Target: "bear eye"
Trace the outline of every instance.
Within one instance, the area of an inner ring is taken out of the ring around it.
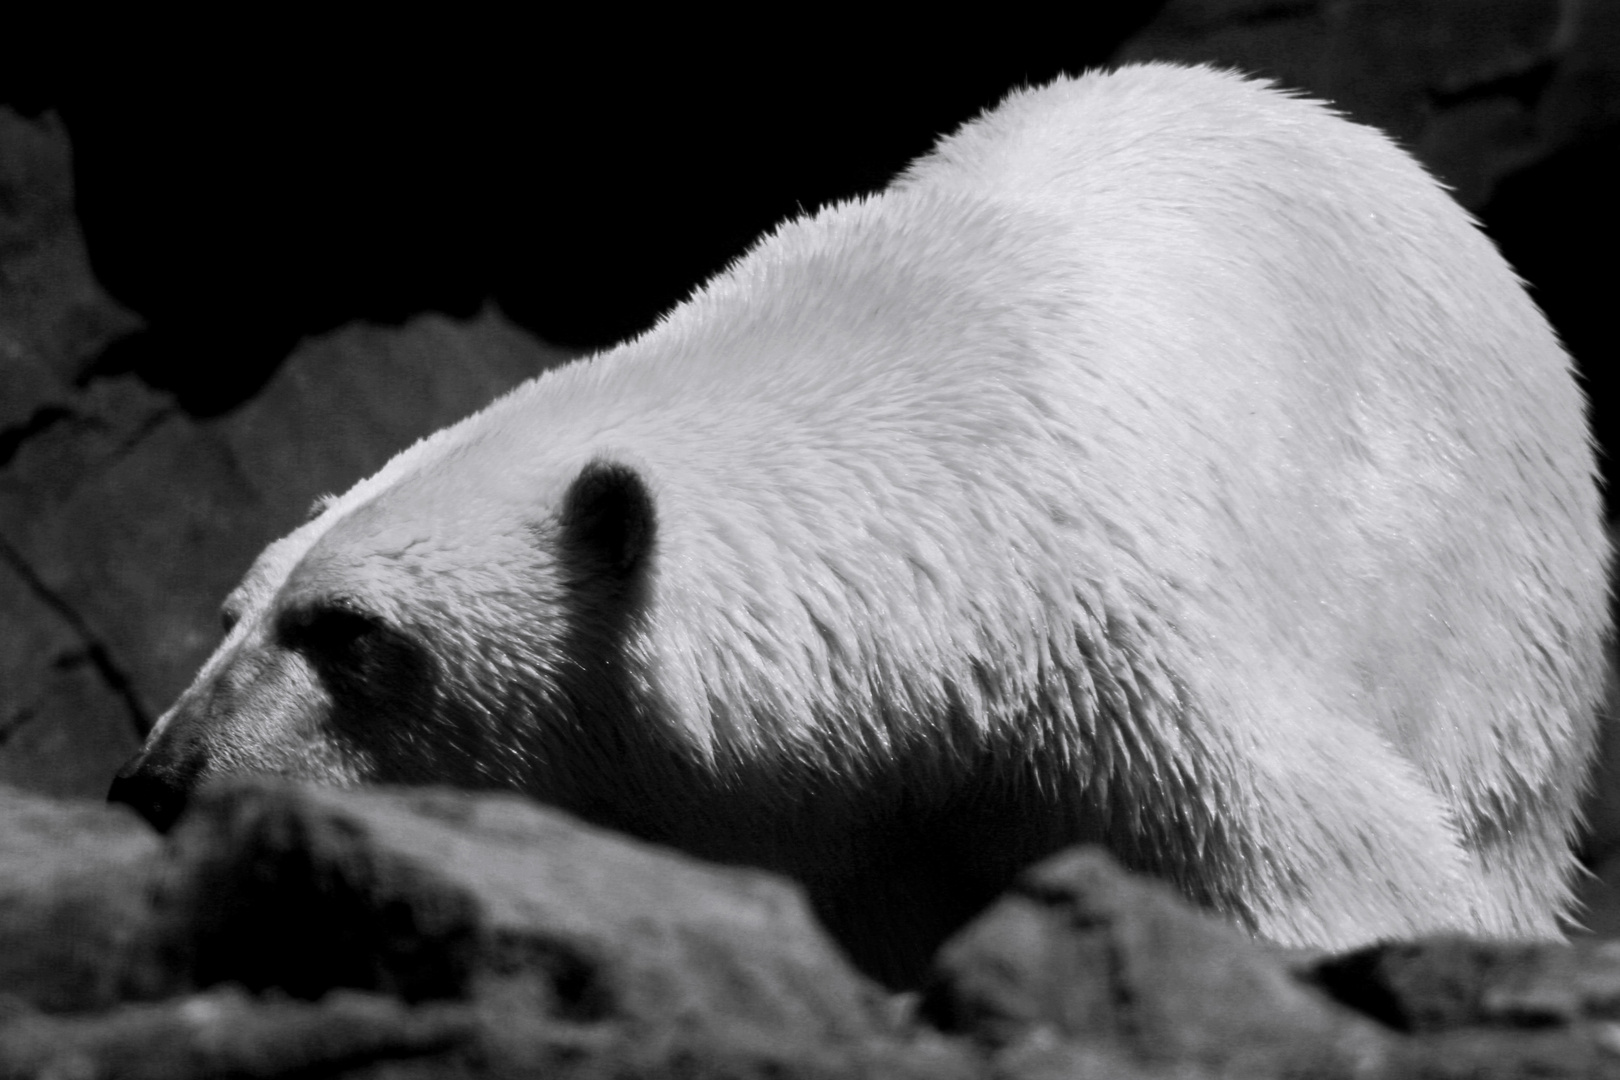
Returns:
[[[229,607],[222,607],[220,611],[220,619],[222,630],[226,635],[230,634],[239,621],[240,615],[237,611]]]
[[[345,652],[376,629],[377,623],[366,614],[342,605],[323,605],[287,613],[281,624],[282,637],[289,646],[330,656]]]

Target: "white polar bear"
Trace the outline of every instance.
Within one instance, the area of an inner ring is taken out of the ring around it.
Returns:
[[[1565,354],[1509,267],[1441,188],[1384,137],[1317,104],[1226,72],[1148,64],[1020,92],[942,142],[886,190],[785,224],[641,338],[541,377],[409,449],[265,552],[225,604],[230,632],[112,792],[166,822],[198,783],[230,772],[270,772],[345,784],[430,781],[519,789],[593,819],[706,856],[793,874],[859,962],[896,985],[914,981],[936,943],[1038,856],[1089,839],[1273,941],[1333,947],[1431,931],[1554,938],[1569,900],[1570,834],[1591,746],[1606,624],[1607,549],[1582,398]]]

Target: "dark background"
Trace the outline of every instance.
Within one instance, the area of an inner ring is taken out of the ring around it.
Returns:
[[[1241,64],[1331,96],[1416,145],[1425,117],[1379,115],[1379,92],[1411,78],[1409,35],[1442,57],[1467,60],[1483,41],[1517,33],[1533,51],[1550,16],[1543,0],[1478,0],[1426,21],[1410,13],[1444,5],[1362,2],[1333,18],[1308,5],[1118,3],[1014,34],[972,25],[915,39],[874,40],[860,24],[763,27],[565,23],[504,24],[475,11],[383,26],[129,21],[82,43],[63,25],[37,38],[13,35],[0,54],[0,98],[27,115],[56,109],[75,143],[79,209],[96,275],[150,329],[109,349],[97,372],[135,371],[200,417],[222,413],[254,393],[299,339],[357,318],[394,323],[425,309],[465,315],[491,297],[520,324],[559,346],[604,347],[640,330],[784,216],[879,186],[936,138],[1013,88],[1128,56],[1133,38],[1150,53]],[[1613,116],[1524,152],[1465,198],[1527,279],[1583,366],[1610,446],[1614,340],[1606,307],[1616,297],[1618,146]],[[1551,76],[1550,63],[1528,59],[1432,73],[1417,111],[1441,112],[1497,95],[1535,112]]]
[[[144,26],[126,47],[9,69],[0,96],[27,115],[55,108],[75,143],[79,211],[96,275],[113,296],[148,320],[149,332],[120,342],[101,360],[100,372],[133,369],[201,416],[225,411],[256,390],[299,338],[359,318],[395,323],[426,309],[466,316],[491,297],[516,321],[556,345],[602,347],[638,332],[785,216],[880,186],[941,134],[998,100],[1010,87],[1103,63],[1123,36],[1159,6],[1125,4],[1064,38],[1003,52],[907,47],[823,54],[807,47],[777,56],[766,39],[748,51],[693,35],[666,46],[653,33],[637,47],[581,31],[564,37],[468,23],[288,40],[279,48],[254,47],[253,33],[180,52]]]

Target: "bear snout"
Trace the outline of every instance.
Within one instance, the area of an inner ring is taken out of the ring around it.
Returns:
[[[135,809],[160,832],[168,832],[185,809],[191,789],[202,769],[202,760],[179,763],[155,763],[148,752],[142,752],[130,760],[116,775],[110,787],[107,798],[109,803],[123,803]]]

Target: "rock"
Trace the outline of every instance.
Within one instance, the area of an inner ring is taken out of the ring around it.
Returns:
[[[911,995],[889,997],[855,973],[811,919],[797,886],[758,871],[713,866],[581,823],[517,797],[409,789],[338,792],[253,780],[206,791],[166,841],[119,808],[0,793],[0,1075],[476,1077],[680,1076],[1043,1080],[1060,1077],[1155,1078],[1620,1076],[1620,945],[1575,947],[1438,940],[1383,946],[1325,959],[1268,947],[1181,901],[1165,884],[1130,876],[1098,850],[1077,849],[1043,863],[945,947],[915,1015]]]
[[[722,1015],[731,1023],[833,1039],[863,1038],[877,1030],[876,991],[853,972],[813,920],[795,886],[759,871],[710,866],[582,823],[513,795],[474,796],[441,791],[346,792],[247,782],[208,794],[181,820],[171,848],[172,867],[158,905],[172,951],[199,988],[224,981],[311,998],[339,987],[395,993],[409,1000],[465,997],[484,984],[522,987],[542,1013],[569,1019],[691,1023]]]
[[[140,328],[140,319],[117,304],[99,286],[92,275],[74,207],[72,152],[64,126],[52,112],[33,122],[0,105],[0,465],[33,423],[50,423],[53,408],[72,395],[74,380],[86,371],[107,344]]]
[[[1400,1077],[1561,1077],[1620,1076],[1620,960],[1620,943],[1579,942],[1571,946],[1543,943],[1485,942],[1443,938],[1416,942],[1392,943],[1316,961],[1301,968],[1301,974],[1346,1004],[1411,1037],[1397,1041],[1385,1074]]]
[[[1127,875],[1098,849],[1059,854],[1026,874],[1010,893],[943,947],[921,1009],[947,1033],[965,1035],[988,1050],[995,1075],[1007,1077],[1109,1076],[1376,1077],[1620,1077],[1620,946],[1495,943],[1446,939],[1382,946],[1337,957],[1317,958],[1259,945],[1220,921],[1186,907],[1165,885]]]
[[[76,386],[108,343],[139,328],[139,320],[107,296],[94,280],[73,206],[72,154],[65,130],[53,113],[32,122],[0,106],[0,608],[8,625],[0,637],[0,780],[67,794],[105,785],[105,768],[126,756],[137,743],[126,687],[108,683],[109,659],[73,612],[35,575],[27,559],[27,533],[53,491],[68,485],[95,462],[62,446],[65,429],[90,427],[92,440],[100,435],[100,417],[87,420],[80,403],[88,397],[92,413],[101,399]],[[50,444],[57,453],[32,455],[41,492],[15,467],[18,456]],[[153,396],[136,392],[143,405]]]
[[[1217,919],[1189,908],[1166,885],[1126,874],[1102,849],[1083,848],[1061,854],[1028,871],[1008,894],[942,948],[922,1009],[942,1030],[1026,1057],[1032,1040],[1113,1049],[1144,1070],[1178,1063],[1233,1076],[1361,1076],[1390,1053],[1391,1039],[1370,1022],[1346,1012],[1294,977],[1281,957]]]
[[[1339,1000],[1396,1029],[1420,1034],[1472,1027],[1533,1029],[1572,1025],[1586,1019],[1620,1020],[1620,942],[1580,943],[1572,947],[1539,943],[1485,942],[1456,938],[1386,944],[1327,959],[1314,965],[1313,978]]]
[[[139,744],[127,703],[99,666],[106,660],[67,615],[42,597],[0,545],[0,610],[12,629],[12,636],[0,635],[0,783],[52,792],[88,794],[106,789],[108,771],[135,751]]]
[[[300,344],[261,394],[211,426],[227,442],[241,475],[264,510],[261,545],[302,523],[315,496],[344,491],[414,441],[477,410],[517,384],[570,358],[572,353],[547,346],[513,325],[491,304],[471,320],[457,321],[438,314],[419,315],[400,328],[353,324]]]
[[[1613,1031],[1590,1025],[1578,1030],[1491,1030],[1447,1032],[1401,1042],[1378,1076],[1398,1080],[1583,1080],[1620,1077],[1620,1044]]]
[[[964,1078],[980,1075],[973,1053],[901,1022],[895,1004],[853,971],[811,919],[798,887],[760,872],[711,866],[594,828],[512,796],[419,791],[332,792],[264,782],[221,787],[204,795],[165,843],[118,809],[0,793],[10,830],[0,849],[0,1075],[273,1076],[285,1075],[498,1076],[512,1075]]]
[[[134,450],[155,428],[178,413],[170,399],[151,390],[131,375],[96,379],[58,400],[49,423],[36,425],[0,465],[0,521],[6,522],[4,533],[22,547],[30,546],[29,531],[34,521],[56,515],[84,484],[91,483],[111,465]]]
[[[178,413],[166,413],[120,453],[107,454],[45,512],[21,515],[15,534],[8,525],[6,539],[57,608],[69,612],[87,646],[99,648],[127,680],[140,718],[149,723],[188,680],[219,638],[218,604],[250,562],[249,544],[260,534],[262,515],[222,439]],[[41,722],[77,727],[74,716],[43,717]],[[31,454],[15,463],[18,471],[28,471],[37,460]],[[109,773],[99,791],[76,794],[105,794]]]
[[[151,866],[160,846],[157,839],[139,818],[122,808],[43,799],[0,788],[0,960],[0,988],[6,1000],[49,1012],[100,1009],[122,1001],[128,989],[124,976],[127,958],[148,938],[151,924],[148,891]]]
[[[157,1003],[128,1006],[93,1016],[65,1018],[17,1012],[0,1020],[0,1077],[118,1077],[133,1080],[204,1080],[208,1078],[337,1075],[370,1065],[443,1053],[473,1040],[476,1019],[466,1009],[442,1008],[413,1009],[387,997],[337,992],[317,1003],[286,1000],[256,1000],[234,987]]]

